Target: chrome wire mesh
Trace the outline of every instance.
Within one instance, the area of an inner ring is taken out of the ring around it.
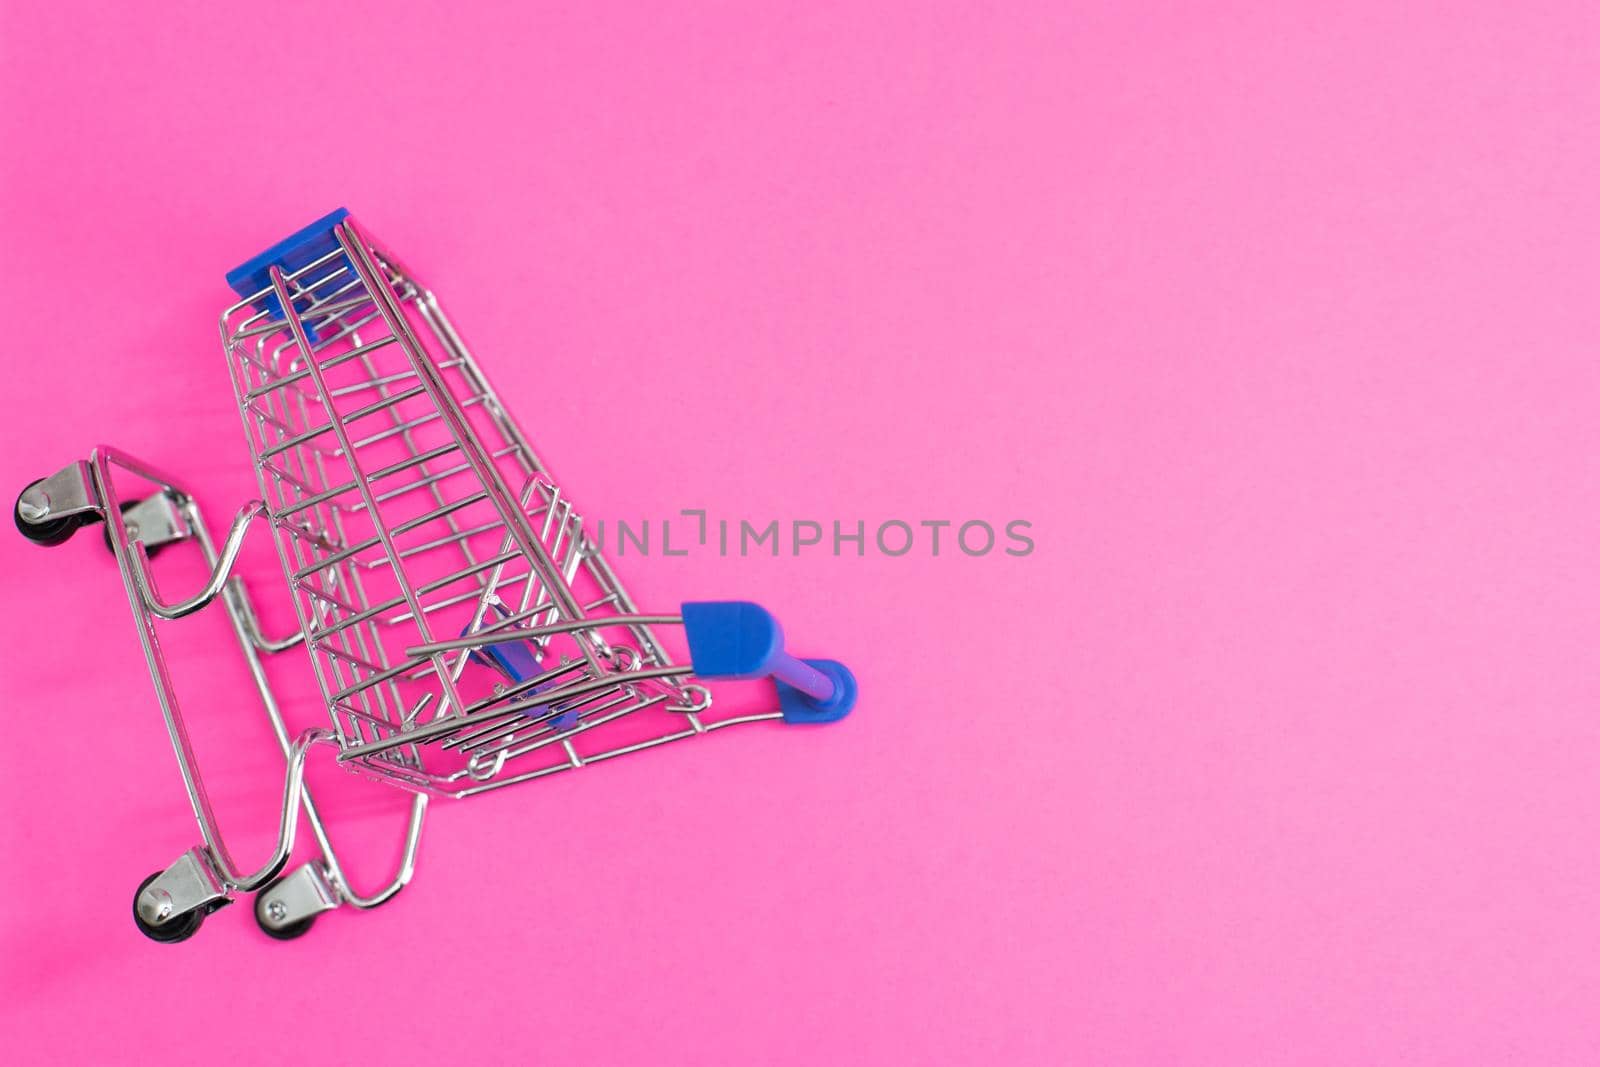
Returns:
[[[584,528],[581,518],[508,414],[432,295],[349,220],[335,228],[339,248],[227,310],[221,323],[233,384],[281,562],[343,759],[406,787],[464,796],[766,715],[711,719],[711,693],[673,663]],[[475,647],[427,647],[520,629],[538,629],[527,645],[538,662],[538,674],[515,682],[490,669]]]

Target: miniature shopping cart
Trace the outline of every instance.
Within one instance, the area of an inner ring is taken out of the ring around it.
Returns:
[[[677,613],[641,613],[430,293],[342,209],[296,233],[227,275],[240,300],[222,314],[220,332],[262,499],[244,505],[218,548],[193,498],[174,477],[106,446],[23,491],[15,508],[18,528],[37,544],[61,544],[81,525],[103,520],[203,841],[138,887],[132,912],[140,931],[159,942],[183,941],[218,907],[252,891],[260,927],[279,939],[303,935],[318,915],[345,903],[364,909],[388,901],[410,880],[429,796],[465,797],[745,722],[822,723],[842,718],[855,703],[855,679],[839,662],[790,656],[774,618],[753,603],[686,602]],[[158,638],[164,626],[221,600],[287,766],[276,846],[259,868],[241,867],[226,848],[205,792]],[[375,893],[358,893],[340,863],[303,775],[309,750],[325,744],[346,767],[414,792],[398,868]],[[231,572],[246,535],[259,518],[270,527],[300,627],[285,638],[264,635],[244,580]],[[291,737],[261,658],[305,645],[329,724]],[[159,594],[150,558],[184,541],[196,545],[211,573],[202,590],[180,601]],[[776,709],[745,715],[718,707],[707,681],[765,676],[775,679]],[[302,810],[321,856],[282,877]],[[691,664],[675,663],[658,638],[659,628],[681,626]]]

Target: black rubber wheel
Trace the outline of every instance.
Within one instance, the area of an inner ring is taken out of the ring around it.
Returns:
[[[188,939],[198,931],[205,917],[205,909],[198,908],[174,921],[157,926],[148,925],[139,913],[138,900],[144,889],[163,873],[158,871],[146,878],[134,893],[133,916],[136,925],[142,934],[151,940],[162,943],[176,943]]]
[[[275,939],[284,941],[293,940],[303,936],[310,931],[318,916],[314,915],[283,927],[273,927],[268,925],[262,914],[262,907],[269,892],[283,879],[279,878],[272,881],[256,893],[253,912],[258,926],[262,932]]]
[[[42,546],[55,546],[66,542],[83,522],[79,515],[69,515],[49,520],[43,523],[32,523],[25,520],[20,512],[22,497],[35,482],[21,490],[14,506],[14,520],[18,530],[27,539]]]
[[[107,552],[115,554],[111,539],[112,535],[112,525],[106,521],[103,530],[103,542]],[[164,543],[153,547],[146,545],[146,554],[148,559],[153,559],[168,545]],[[140,501],[123,501],[120,505],[120,509],[124,515],[139,505]]]

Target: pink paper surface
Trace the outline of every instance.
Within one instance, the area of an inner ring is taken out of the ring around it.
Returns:
[[[848,660],[862,683],[856,715],[827,729],[746,728],[468,801],[435,804],[414,884],[385,908],[329,916],[305,940],[270,943],[236,904],[179,947],[146,943],[128,917],[134,885],[198,840],[114,568],[93,529],[53,552],[0,535],[5,772],[0,777],[0,1042],[6,1062],[461,1063],[1593,1063],[1600,1059],[1595,667],[1596,265],[1600,29],[1592,4],[1482,5],[718,5],[671,12],[647,5],[86,3],[0,5],[0,314],[6,327],[0,483],[9,494],[108,441],[184,475],[218,525],[255,491],[216,335],[226,268],[342,203],[433,284],[562,483],[592,517],[659,520],[689,507],[749,519],[1031,521],[1033,554],[726,557],[706,552],[615,561],[642,604],[742,595],[774,607],[798,651]],[[198,617],[170,647],[213,799],[243,863],[266,850],[282,767],[216,618]],[[368,888],[393,858],[403,795],[345,777],[321,759],[337,839]],[[265,555],[246,564],[276,627],[290,619],[281,580]],[[273,668],[290,683],[308,669],[297,651]]]

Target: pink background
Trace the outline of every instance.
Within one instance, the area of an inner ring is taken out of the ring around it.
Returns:
[[[0,482],[8,494],[107,440],[188,475],[216,522],[254,492],[215,334],[225,268],[314,216],[344,203],[434,284],[563,483],[592,516],[657,517],[687,506],[752,517],[1032,520],[1033,556],[622,560],[642,602],[742,594],[779,608],[798,648],[851,661],[864,690],[857,715],[826,730],[749,729],[434,810],[414,886],[376,913],[332,915],[302,942],[269,943],[236,906],[179,948],[145,943],[127,917],[133,886],[196,839],[113,568],[93,532],[52,553],[0,535],[6,770],[0,778],[0,1030],[10,1063],[226,1057],[230,1062],[845,1063],[1595,1063],[1600,962],[1594,552],[1597,520],[1600,33],[1592,5],[1163,5],[653,6],[116,4],[6,0],[0,26],[0,313],[7,326]],[[221,814],[251,856],[265,846],[280,767],[230,657],[186,661],[179,679]],[[322,769],[351,800],[336,828],[359,870],[388,861],[401,797]]]

